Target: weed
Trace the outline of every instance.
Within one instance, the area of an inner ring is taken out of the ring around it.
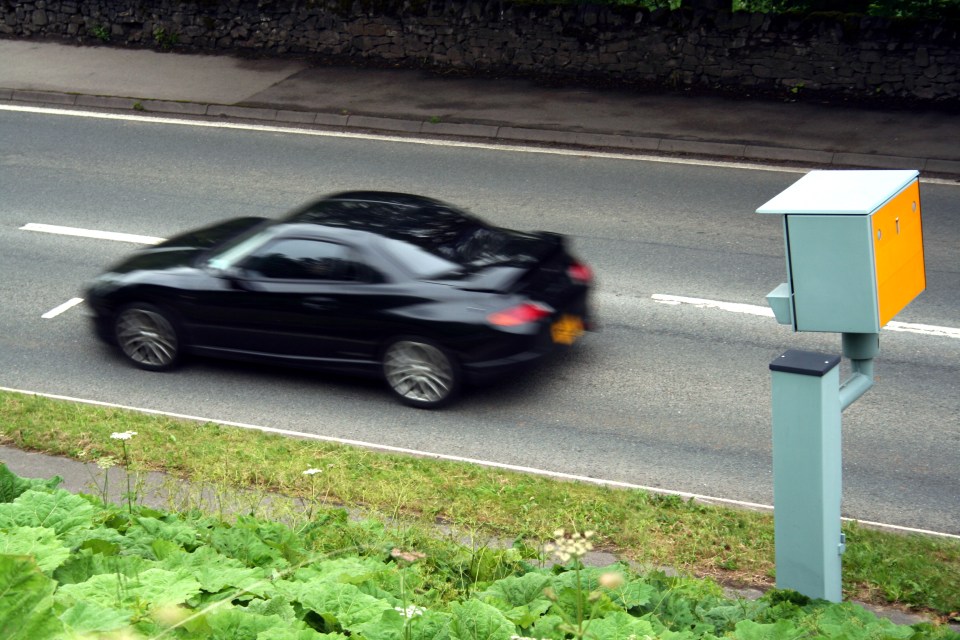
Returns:
[[[109,42],[111,38],[111,32],[109,27],[101,24],[97,24],[90,29],[90,34],[94,37],[102,42]]]
[[[154,42],[163,49],[169,49],[175,46],[179,41],[179,34],[167,32],[165,28],[161,26],[157,26],[153,32]]]
[[[126,442],[138,433],[135,431],[127,431],[123,432],[115,432],[111,434],[110,438],[121,442],[122,450],[122,461],[125,472],[127,492],[123,495],[127,502],[129,512],[132,516],[133,510],[133,503],[138,499],[139,492],[134,490],[134,485],[138,486],[138,483],[131,483],[130,458]]]

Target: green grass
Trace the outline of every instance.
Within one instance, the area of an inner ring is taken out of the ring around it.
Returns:
[[[123,442],[110,438],[112,433],[134,430],[138,434],[126,442],[130,469],[161,471],[219,491],[252,490],[251,505],[261,504],[263,495],[272,494],[306,498],[321,507],[342,505],[374,517],[397,520],[426,532],[441,524],[484,541],[494,538],[537,546],[557,529],[594,530],[594,546],[644,567],[670,566],[685,574],[712,577],[723,583],[764,588],[774,584],[774,554],[772,514],[707,506],[675,497],[561,481],[467,464],[396,455],[212,424],[205,424],[0,391],[0,444],[93,462],[108,456],[123,460]],[[844,597],[877,604],[893,603],[939,614],[944,619],[956,619],[960,610],[960,541],[917,535],[900,535],[848,524],[844,574]],[[321,472],[305,476],[306,469],[317,469]]]

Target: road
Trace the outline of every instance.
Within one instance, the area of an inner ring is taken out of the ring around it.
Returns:
[[[802,175],[775,170],[668,163],[581,154],[560,154],[319,136],[293,132],[205,127],[0,111],[0,264],[4,305],[0,306],[0,386],[56,394],[510,464],[760,504],[772,504],[769,362],[789,347],[839,353],[838,334],[799,334],[751,311],[764,306],[764,295],[786,278],[780,220],[753,211]],[[575,249],[598,273],[597,307],[603,328],[536,372],[469,395],[449,410],[428,413],[399,406],[379,384],[311,373],[196,360],[174,374],[152,374],[131,368],[93,339],[80,305],[46,320],[40,316],[80,294],[84,281],[136,246],[130,243],[25,231],[22,226],[38,223],[159,237],[234,215],[276,215],[319,194],[345,189],[373,188],[421,193],[451,201],[505,227],[554,230],[573,236]],[[960,308],[960,188],[926,183],[922,189],[928,289],[896,320],[954,330],[930,334],[884,329],[875,387],[843,413],[844,516],[960,535]],[[748,304],[747,312],[683,304],[666,295]]]

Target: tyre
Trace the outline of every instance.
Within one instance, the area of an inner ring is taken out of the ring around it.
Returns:
[[[385,349],[382,362],[384,375],[389,386],[401,401],[408,405],[421,408],[435,408],[448,404],[460,391],[460,372],[456,361],[446,350],[432,342],[418,338],[405,338],[394,341]]]
[[[138,367],[149,371],[162,371],[171,369],[179,362],[181,351],[181,344],[177,329],[169,314],[157,307],[146,303],[135,303],[124,308],[117,314],[114,324],[114,333],[117,343],[125,357]]]

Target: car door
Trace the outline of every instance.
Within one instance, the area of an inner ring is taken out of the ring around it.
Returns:
[[[377,291],[387,284],[384,276],[361,260],[357,251],[346,244],[316,238],[279,238],[267,244],[241,263],[239,286],[244,290],[242,309],[237,309],[234,341],[241,350],[268,352],[281,358],[308,360],[371,359],[377,319],[381,314],[377,306]]]

